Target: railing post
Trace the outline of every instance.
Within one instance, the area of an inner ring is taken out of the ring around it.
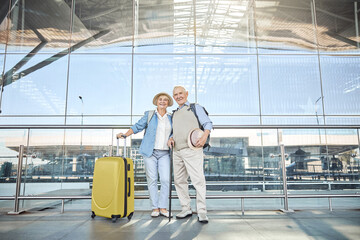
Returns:
[[[332,204],[332,200],[329,196],[328,200],[329,202],[329,210],[332,211],[333,211]]]
[[[109,145],[109,157],[112,157],[113,155],[113,146],[111,145]]]
[[[22,172],[22,165],[24,153],[24,145],[20,145],[19,150],[18,160],[17,175],[16,186],[16,190],[14,202],[15,204],[14,209],[15,210],[7,213],[9,214],[19,214],[24,211],[19,211],[19,197],[21,184]]]
[[[64,199],[61,199],[62,203],[61,201],[62,204],[61,205],[61,213],[64,213]]]
[[[241,201],[241,205],[242,215],[244,215],[244,210],[245,212],[244,207],[244,199],[242,196]]]
[[[287,178],[285,162],[285,151],[284,144],[282,143],[280,143],[281,157],[281,164],[282,170],[283,182],[284,200],[284,209],[281,209],[281,211],[286,212],[294,212],[293,210],[289,209],[288,204],[288,197],[287,182]]]

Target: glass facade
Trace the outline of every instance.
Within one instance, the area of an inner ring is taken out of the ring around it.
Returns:
[[[63,189],[79,188],[83,190],[70,192],[75,195],[90,193],[94,163],[98,158],[115,153],[116,133],[124,131],[138,120],[146,110],[153,109],[152,97],[160,91],[171,93],[174,86],[183,85],[189,92],[189,102],[197,102],[206,107],[214,124],[214,129],[211,135],[211,147],[205,154],[204,168],[210,194],[283,194],[283,184],[280,145],[284,144],[287,156],[285,162],[289,193],[305,193],[317,191],[321,193],[352,193],[360,188],[359,128],[360,124],[360,55],[359,17],[360,4],[355,0],[279,0],[231,0],[227,1],[189,0],[134,1],[116,0],[107,1],[47,0],[5,0],[0,9],[0,69],[1,73],[0,122],[0,196],[14,195],[18,148],[24,144],[27,154],[23,166],[22,194],[64,194]],[[138,151],[142,133],[128,140],[129,155],[134,161],[137,194],[147,194],[143,163]],[[293,198],[294,207],[302,207]],[[281,205],[274,198],[274,206]]]

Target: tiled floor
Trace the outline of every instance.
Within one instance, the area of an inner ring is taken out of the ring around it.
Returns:
[[[0,239],[93,239],[137,239],[141,240],[150,239],[156,240],[169,239],[248,239],[359,239],[360,233],[360,210],[336,210],[332,212],[325,210],[317,210],[297,211],[293,213],[285,213],[278,211],[246,211],[244,216],[240,211],[209,211],[208,215],[210,219],[208,224],[199,223],[195,214],[189,218],[180,220],[172,219],[170,223],[165,217],[151,218],[150,211],[136,211],[131,221],[120,219],[114,224],[110,219],[99,217],[91,220],[90,213],[85,208],[75,209],[75,205],[68,208],[62,215],[59,207],[52,208],[40,211],[29,211],[19,215],[7,215],[1,212],[0,219]]]

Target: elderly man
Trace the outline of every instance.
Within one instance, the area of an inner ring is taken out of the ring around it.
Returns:
[[[194,113],[190,108],[190,104],[187,99],[189,94],[183,86],[175,86],[173,92],[173,97],[179,106],[173,115],[173,133],[168,142],[169,147],[174,147],[174,155],[173,159],[174,171],[174,181],[177,193],[183,210],[175,217],[181,219],[192,215],[192,212],[190,203],[191,201],[188,190],[188,177],[190,176],[191,181],[197,192],[196,199],[198,221],[204,223],[208,223],[208,220],[206,206],[206,185],[203,167],[203,163],[204,159],[203,154],[203,147],[206,142],[212,128],[212,123],[205,111],[203,107],[197,104],[195,106],[197,118]],[[194,145],[197,148],[189,147],[188,142],[188,136],[191,131],[196,128],[199,128],[199,122],[204,129],[204,133]]]

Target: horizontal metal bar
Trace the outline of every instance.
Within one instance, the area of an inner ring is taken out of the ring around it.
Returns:
[[[264,198],[268,199],[269,198],[283,198],[286,196],[283,194],[270,194],[266,195],[261,195],[207,195],[205,199],[235,199],[248,198],[246,199],[255,198],[262,199]],[[288,197],[291,198],[353,198],[360,197],[360,194],[289,194]],[[86,199],[91,199],[91,196],[19,196],[18,199],[21,200],[56,200],[71,199],[75,200]],[[0,196],[0,200],[13,200],[16,198],[13,196]],[[149,199],[149,195],[135,195],[135,199]],[[177,195],[173,195],[171,199],[178,199]],[[191,195],[190,198],[196,198],[196,195]]]
[[[209,186],[242,186],[261,185],[279,185],[283,183],[279,182],[225,182],[217,183],[207,182],[206,185]],[[327,184],[336,185],[348,184],[351,185],[360,185],[360,182],[341,181],[337,181],[335,182],[287,182],[288,185],[329,185]],[[147,186],[147,183],[135,183],[135,186]],[[158,187],[162,184],[158,183]],[[192,186],[192,183],[189,183],[190,186]]]
[[[109,53],[105,52],[97,53],[88,53],[72,52],[71,55],[87,55],[85,56],[92,55],[115,55],[113,56],[120,55],[128,56],[135,55],[143,56],[148,55],[154,55],[159,56],[157,55],[170,56],[179,56],[177,55],[184,56],[182,55],[190,56],[194,56],[198,55],[203,56],[231,56],[235,55],[235,56],[239,55],[250,56],[258,56],[256,55],[263,56],[273,55],[286,56],[317,56],[318,54],[317,52],[309,53],[299,53],[295,52],[283,53],[210,53],[212,54],[206,53],[171,53],[130,53],[132,52],[126,53]],[[355,57],[360,56],[360,54],[340,54],[333,53],[322,52],[318,53],[322,56],[322,55],[331,56],[338,56]],[[24,53],[21,53],[12,52],[6,54],[10,55],[20,55]],[[37,55],[48,55],[48,53],[43,53],[39,52],[41,53],[37,53]],[[250,48],[248,46],[247,49],[255,49],[255,47]],[[202,45],[196,44],[196,46],[204,46]],[[356,11],[360,13],[360,10]],[[132,45],[128,45],[129,48]]]
[[[356,129],[360,128],[360,125],[214,125],[213,128],[216,129]],[[117,129],[128,128],[133,125],[0,125],[0,129]]]
[[[112,117],[141,117],[144,115],[142,114],[132,114],[134,115],[126,114],[112,114],[108,115],[98,114],[83,114],[85,115],[77,114],[72,114],[70,115],[66,115],[67,118],[92,117],[107,117],[105,118]],[[64,115],[48,115],[44,114],[36,115],[37,114],[31,115],[24,115],[18,114],[20,115],[1,115],[2,118],[30,118],[37,117],[58,118],[62,118],[66,116]],[[210,117],[260,117],[259,115],[251,114],[225,114],[227,115],[221,114],[209,114]],[[316,115],[314,114],[291,115],[289,114],[278,115],[274,114],[268,114],[264,115],[263,113],[262,117],[281,117],[279,118],[288,117],[316,117]],[[354,114],[340,115],[328,114],[324,117],[346,117],[344,118],[353,117],[360,117],[360,114]],[[323,117],[323,115],[320,116]]]
[[[333,194],[335,195],[329,194],[318,194],[314,195],[310,194],[292,194],[294,195],[289,194],[288,197],[291,198],[349,198],[360,197],[360,194]]]

